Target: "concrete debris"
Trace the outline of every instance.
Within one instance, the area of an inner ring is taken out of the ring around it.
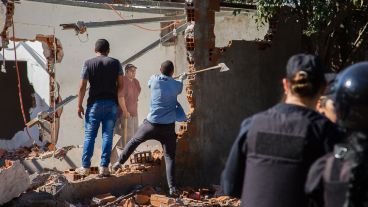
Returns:
[[[52,174],[46,181],[44,185],[36,189],[36,192],[45,192],[50,194],[54,196],[58,195],[61,190],[68,184],[68,180],[62,175],[58,174],[60,173],[54,173],[56,174]]]
[[[123,175],[133,173],[139,173],[143,172],[148,171],[152,168],[153,168],[157,165],[151,164],[144,164],[146,165],[140,164],[132,164],[130,165],[126,165],[122,168],[115,172],[116,175]]]
[[[111,200],[111,202],[101,206],[122,206],[126,207],[141,206],[165,207],[186,206],[209,206],[213,207],[226,206],[230,206],[237,207],[241,204],[239,199],[232,198],[228,196],[213,197],[214,193],[214,190],[204,188],[197,191],[189,187],[185,188],[180,198],[174,198],[168,197],[162,194],[157,194],[153,187],[147,186],[140,190],[120,197],[115,200]],[[100,196],[106,198],[110,198],[110,194]]]
[[[0,170],[0,179],[1,183],[0,188],[0,205],[1,205],[11,200],[16,197],[17,197],[23,192],[29,188],[30,184],[30,180],[28,174],[21,163],[18,161],[12,161],[6,160],[5,162],[5,166],[3,166]]]
[[[117,199],[116,198],[116,197],[112,195],[110,194],[112,193],[108,193],[106,194],[99,195],[97,196],[92,198],[91,206],[96,206],[103,205],[109,202],[111,202]]]
[[[30,184],[30,189],[37,189],[39,187],[43,186],[49,179],[51,175],[51,172],[46,172],[42,173],[35,173],[29,176],[30,177],[30,181],[31,185]]]
[[[33,144],[33,146],[29,147],[24,147],[16,149],[18,150],[13,151],[9,151],[1,150],[0,148],[0,158],[4,157],[4,159],[13,160],[30,160],[35,158],[46,159],[54,156],[56,158],[61,159],[66,155],[68,151],[76,147],[72,146],[69,146],[58,149],[56,149],[55,145],[51,144],[49,144],[44,147],[38,146],[37,144]]]
[[[75,169],[70,169],[66,171],[65,170],[63,174],[67,180],[71,181],[75,181],[83,179],[84,179],[88,176],[81,175],[76,172]],[[91,176],[95,176],[98,175],[99,172],[98,167],[90,167],[90,174]]]
[[[159,207],[188,206],[240,206],[240,201],[226,196],[213,197],[218,194],[215,186],[213,189],[204,188],[196,190],[193,188],[187,187],[181,189],[181,195],[178,199],[165,196],[159,187],[152,186],[159,186],[162,169],[154,162],[143,164],[133,164],[124,166],[120,173],[104,178],[97,177],[98,171],[98,167],[92,167],[90,176],[81,176],[75,173],[75,169],[70,169],[65,172],[53,171],[45,171],[41,173],[36,173],[30,176],[32,185],[28,185],[28,193],[23,194],[19,199],[15,199],[12,203],[23,203],[31,199],[32,203],[39,202],[35,197],[44,196],[44,193],[52,196],[46,199],[44,203],[64,204],[69,201],[69,206],[81,206],[85,205],[99,207],[115,206],[130,207],[134,207],[155,206]],[[13,165],[13,161],[6,161],[5,166],[1,169],[10,169]],[[162,151],[153,151],[152,158],[156,157],[161,158]],[[119,197],[116,195],[123,195]]]

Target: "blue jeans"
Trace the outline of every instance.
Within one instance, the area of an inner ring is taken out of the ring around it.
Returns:
[[[113,134],[118,106],[114,100],[98,100],[93,103],[87,107],[85,115],[85,135],[83,152],[82,159],[82,166],[85,168],[89,168],[91,164],[91,159],[93,155],[95,141],[99,128],[101,122],[102,124],[102,151],[100,167],[108,167],[110,160],[111,152],[112,148]]]

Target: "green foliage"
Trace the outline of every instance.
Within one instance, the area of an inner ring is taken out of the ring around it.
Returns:
[[[362,49],[366,49],[367,44],[365,40],[368,34],[366,25],[368,21],[368,4],[367,0],[255,0],[257,7],[256,20],[260,25],[265,23],[270,19],[279,15],[287,18],[292,16],[296,17],[301,26],[304,36],[309,40],[305,46],[313,50],[308,52],[316,53],[322,56],[329,67],[335,70],[338,70],[354,61],[356,54]],[[280,12],[286,10],[287,7],[287,12]]]

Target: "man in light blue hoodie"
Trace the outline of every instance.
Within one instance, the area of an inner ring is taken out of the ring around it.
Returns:
[[[153,75],[148,82],[148,86],[151,91],[151,99],[150,112],[145,120],[133,137],[127,144],[122,153],[119,157],[117,162],[112,165],[114,171],[118,170],[128,159],[137,147],[142,143],[150,139],[154,139],[160,142],[163,148],[166,167],[167,180],[171,195],[176,194],[175,179],[175,166],[176,144],[175,121],[185,121],[186,117],[184,112],[177,100],[177,96],[182,92],[183,86],[183,81],[187,78],[185,73],[180,76],[178,81],[172,78],[174,71],[174,64],[168,60],[161,64],[161,75]]]

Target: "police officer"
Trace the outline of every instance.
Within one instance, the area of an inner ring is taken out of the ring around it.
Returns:
[[[334,152],[323,157],[314,163],[308,175],[306,186],[306,192],[312,196],[320,206],[333,207],[361,207],[368,206],[368,110],[368,62],[361,62],[353,65],[347,68],[338,76],[332,89],[334,93],[337,118],[337,124],[347,129],[347,137],[346,144],[340,144],[335,146]],[[324,198],[320,203],[320,198]]]
[[[307,54],[297,54],[290,58],[287,65],[287,75],[283,82],[283,86],[286,98],[284,103],[280,103],[265,111],[244,120],[241,126],[240,132],[231,150],[223,173],[221,182],[225,194],[241,198],[242,206],[251,207],[301,207],[306,206],[306,197],[304,191],[305,182],[310,165],[318,158],[332,150],[333,140],[339,133],[335,125],[326,118],[314,110],[319,97],[323,91],[326,83],[321,63],[316,56]]]

